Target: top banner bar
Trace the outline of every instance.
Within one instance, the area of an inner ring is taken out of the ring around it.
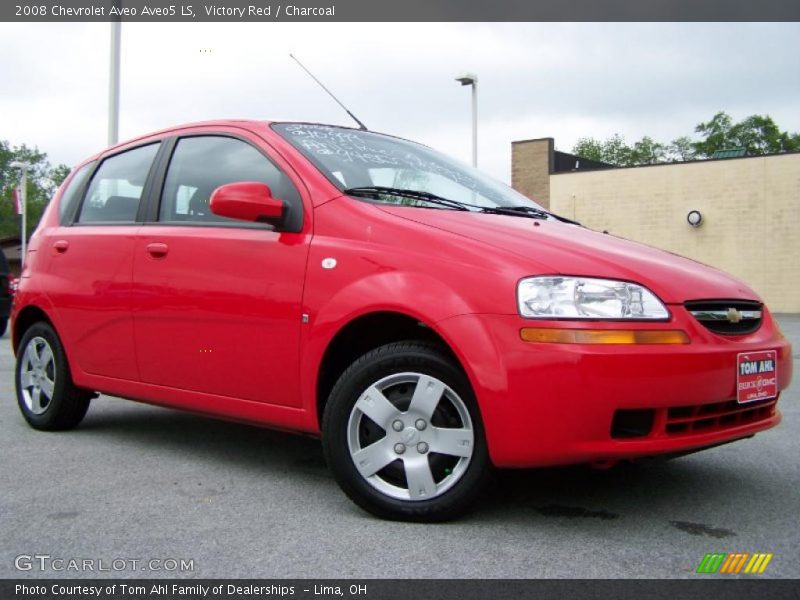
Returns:
[[[1,0],[0,5],[0,22],[86,22],[99,21],[148,22],[400,22],[735,22],[740,21],[755,22],[800,21],[800,0],[491,0],[311,0],[182,0]]]

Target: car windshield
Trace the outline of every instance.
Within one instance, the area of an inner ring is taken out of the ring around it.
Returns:
[[[399,205],[444,208],[449,206],[439,200],[454,201],[476,208],[522,207],[541,210],[537,204],[505,185],[483,174],[476,169],[463,164],[425,146],[390,136],[364,131],[324,125],[295,123],[273,123],[273,129],[300,151],[335,185],[344,192],[358,192],[358,198],[366,196],[372,201]],[[411,194],[392,194],[391,190],[416,192]]]

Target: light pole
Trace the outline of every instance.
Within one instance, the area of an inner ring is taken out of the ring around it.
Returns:
[[[477,88],[478,78],[475,74],[465,73],[456,78],[456,81],[460,82],[462,86],[470,85],[472,88],[472,138],[472,163],[473,167],[477,167]]]
[[[118,16],[116,20],[111,22],[109,76],[109,97],[108,120],[108,145],[111,146],[116,144],[118,140],[119,116],[120,66],[120,47],[121,23]],[[120,8],[121,0],[116,0],[114,3],[117,8]]]
[[[21,207],[21,244],[20,273],[24,267],[26,255],[27,247],[27,176],[28,169],[32,166],[28,163],[19,161],[13,161],[8,165],[12,168],[20,169],[21,174],[20,179],[21,187],[19,200]]]

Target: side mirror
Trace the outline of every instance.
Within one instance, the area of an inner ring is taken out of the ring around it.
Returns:
[[[216,215],[245,221],[269,223],[276,226],[281,223],[285,214],[285,205],[283,201],[273,197],[270,188],[266,184],[258,182],[238,182],[220,186],[212,193],[209,204],[211,212]]]

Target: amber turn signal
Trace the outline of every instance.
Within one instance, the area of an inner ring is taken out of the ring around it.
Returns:
[[[600,329],[569,329],[547,328],[522,328],[520,332],[521,339],[528,342],[547,343],[582,344],[690,344],[689,336],[683,330],[622,330]]]

